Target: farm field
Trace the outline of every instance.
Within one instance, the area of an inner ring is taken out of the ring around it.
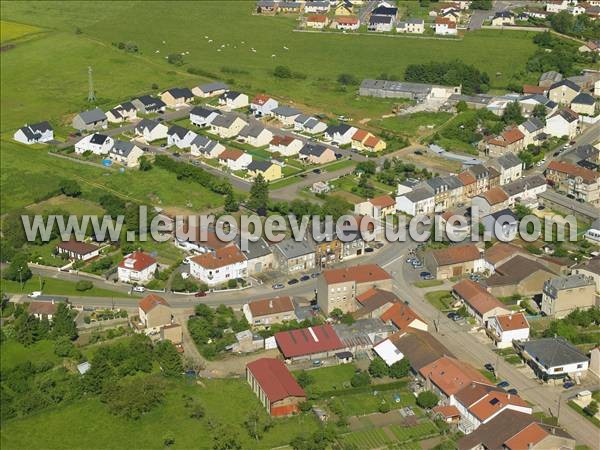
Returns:
[[[7,42],[16,40],[32,34],[38,33],[44,31],[40,28],[24,24],[1,20],[0,23],[0,43],[4,44]]]
[[[174,382],[169,385],[164,403],[138,420],[128,420],[109,414],[106,407],[97,399],[83,400],[42,412],[23,419],[11,420],[4,423],[0,441],[2,448],[21,449],[35,448],[42,441],[46,450],[83,448],[92,449],[120,449],[124,448],[149,449],[163,448],[164,434],[172,434],[177,438],[170,449],[213,449],[210,429],[206,423],[209,418],[214,422],[225,424],[238,434],[243,448],[268,449],[286,444],[297,435],[312,433],[318,426],[313,416],[302,416],[286,419],[279,419],[260,441],[253,440],[242,426],[251,411],[262,407],[244,380],[225,380],[202,380],[203,386],[182,382]],[[206,408],[206,418],[200,421],[189,417],[182,398],[185,395],[198,399]],[[53,433],[46,433],[47,429],[52,429]]]

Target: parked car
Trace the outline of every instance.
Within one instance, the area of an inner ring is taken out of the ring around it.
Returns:
[[[367,247],[366,249],[365,247],[365,253],[370,253],[374,251],[375,250],[371,247]]]
[[[569,389],[575,386],[575,383],[571,381],[565,381],[563,384],[563,388],[565,389]]]
[[[407,258],[406,261],[407,264],[412,264],[414,260],[414,258]]]
[[[484,366],[485,369],[491,372],[495,372],[495,368],[494,368],[493,364],[489,363],[486,363]]]
[[[300,281],[306,281],[310,279],[311,277],[308,275],[303,275],[300,279]]]
[[[195,297],[205,297],[207,295],[205,291],[199,291],[195,293]]]
[[[500,388],[507,388],[510,384],[509,382],[504,380],[504,381],[499,382],[496,386]]]
[[[426,271],[424,271],[419,274],[419,275],[421,279],[425,280],[429,280],[433,279],[433,277],[431,273]]]
[[[132,289],[133,292],[138,292],[140,293],[145,291],[145,288],[142,286],[134,286]]]
[[[320,272],[316,272],[311,274],[311,278],[317,278],[320,274]]]
[[[298,283],[300,281],[297,279],[293,278],[288,281],[288,285],[293,285]]]
[[[449,312],[447,315],[448,318],[455,321],[456,317],[461,317],[455,312]]]
[[[337,159],[343,158],[341,157],[344,156],[340,153],[335,153],[336,160]]]
[[[518,390],[514,388],[510,388],[512,389],[507,390],[507,393],[513,395],[518,395]]]
[[[316,174],[320,174],[321,173],[321,169],[315,168],[317,169],[313,169],[312,172]]]
[[[283,289],[285,286],[281,283],[277,283],[272,286],[272,288],[276,290],[279,289]]]

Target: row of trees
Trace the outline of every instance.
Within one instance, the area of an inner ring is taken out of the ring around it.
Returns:
[[[483,93],[489,91],[490,80],[488,74],[480,71],[474,67],[457,60],[452,62],[434,62],[419,64],[414,64],[407,66],[404,77],[406,81],[425,83],[438,84],[454,86],[462,85],[462,92],[466,94]]]

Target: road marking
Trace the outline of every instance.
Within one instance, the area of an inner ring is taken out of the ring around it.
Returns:
[[[391,264],[404,257],[404,254],[402,254],[392,260],[388,261],[387,263],[382,266],[385,267],[386,267]]]

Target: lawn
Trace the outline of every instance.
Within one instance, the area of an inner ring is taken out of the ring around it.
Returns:
[[[332,163],[326,166],[322,167],[322,170],[326,172],[332,172],[344,169],[348,167],[352,167],[356,165],[356,162],[352,160],[346,159],[342,160],[340,160]]]
[[[66,211],[70,214],[79,216],[86,215],[100,215],[105,213],[104,209],[96,203],[85,199],[69,197],[63,195],[59,195],[46,200],[42,201],[32,205],[27,209],[36,214],[40,214],[58,209]]]
[[[422,280],[424,281],[419,281],[414,283],[415,286],[419,288],[426,288],[430,287],[443,285],[443,281],[441,280]]]
[[[54,343],[49,340],[41,340],[27,347],[13,340],[3,343],[0,347],[0,352],[2,356],[0,359],[0,366],[3,371],[23,362],[30,361],[37,363],[44,361],[49,361],[56,364],[60,359],[54,353]]]
[[[391,409],[399,409],[403,407],[415,405],[415,398],[412,393],[405,389],[401,389],[385,391],[378,391],[377,395],[373,394],[377,390],[377,386],[373,384],[371,392],[360,393],[347,395],[343,395],[336,397],[342,406],[347,416],[365,415],[378,412],[381,404],[385,403],[389,404]],[[396,403],[395,398],[396,393],[400,395],[400,401]]]
[[[0,23],[0,43],[4,44],[9,41],[13,41],[32,34],[38,33],[43,31],[42,29],[37,27],[24,24],[1,20]]]
[[[83,400],[36,414],[24,419],[8,421],[2,425],[1,448],[20,449],[42,448],[46,450],[57,449],[101,449],[105,450],[126,448],[147,449],[163,448],[163,440],[166,433],[175,436],[175,443],[170,449],[213,449],[208,420],[223,424],[238,434],[243,448],[268,449],[288,444],[296,435],[312,433],[317,427],[316,419],[311,415],[276,420],[273,427],[258,442],[250,438],[243,425],[250,412],[257,409],[264,411],[258,400],[244,380],[202,380],[203,386],[182,382],[170,383],[165,403],[136,421],[123,419],[109,414],[105,406],[96,399]],[[206,416],[202,421],[189,418],[181,398],[185,395],[198,399],[205,406]]]
[[[434,291],[426,293],[425,296],[428,302],[432,304],[438,310],[442,311],[450,309],[450,303],[453,299],[451,295],[450,291],[444,290],[437,290],[439,291]]]
[[[421,112],[413,114],[405,115],[383,119],[371,124],[377,127],[400,134],[412,137],[429,132],[430,134],[436,128],[446,122],[452,117],[452,113],[442,112],[433,113],[429,112]]]
[[[308,372],[313,379],[313,383],[309,385],[308,390],[315,394],[336,390],[345,389],[350,387],[350,381],[355,372],[356,367],[351,364],[346,364],[309,370]],[[296,375],[300,372],[293,372]]]
[[[285,187],[294,184],[298,182],[303,179],[299,176],[289,176],[289,177],[281,179],[272,183],[270,183],[270,187],[269,187],[271,191]]]
[[[96,287],[86,291],[77,291],[75,288],[76,283],[55,278],[41,277],[42,286],[42,290],[45,295],[80,296],[107,297],[128,297],[127,293]],[[40,290],[40,278],[35,276],[24,283],[23,289],[21,289],[21,284],[17,281],[13,281],[2,279],[0,283],[1,288],[4,292],[17,294],[24,293],[28,293]]]

